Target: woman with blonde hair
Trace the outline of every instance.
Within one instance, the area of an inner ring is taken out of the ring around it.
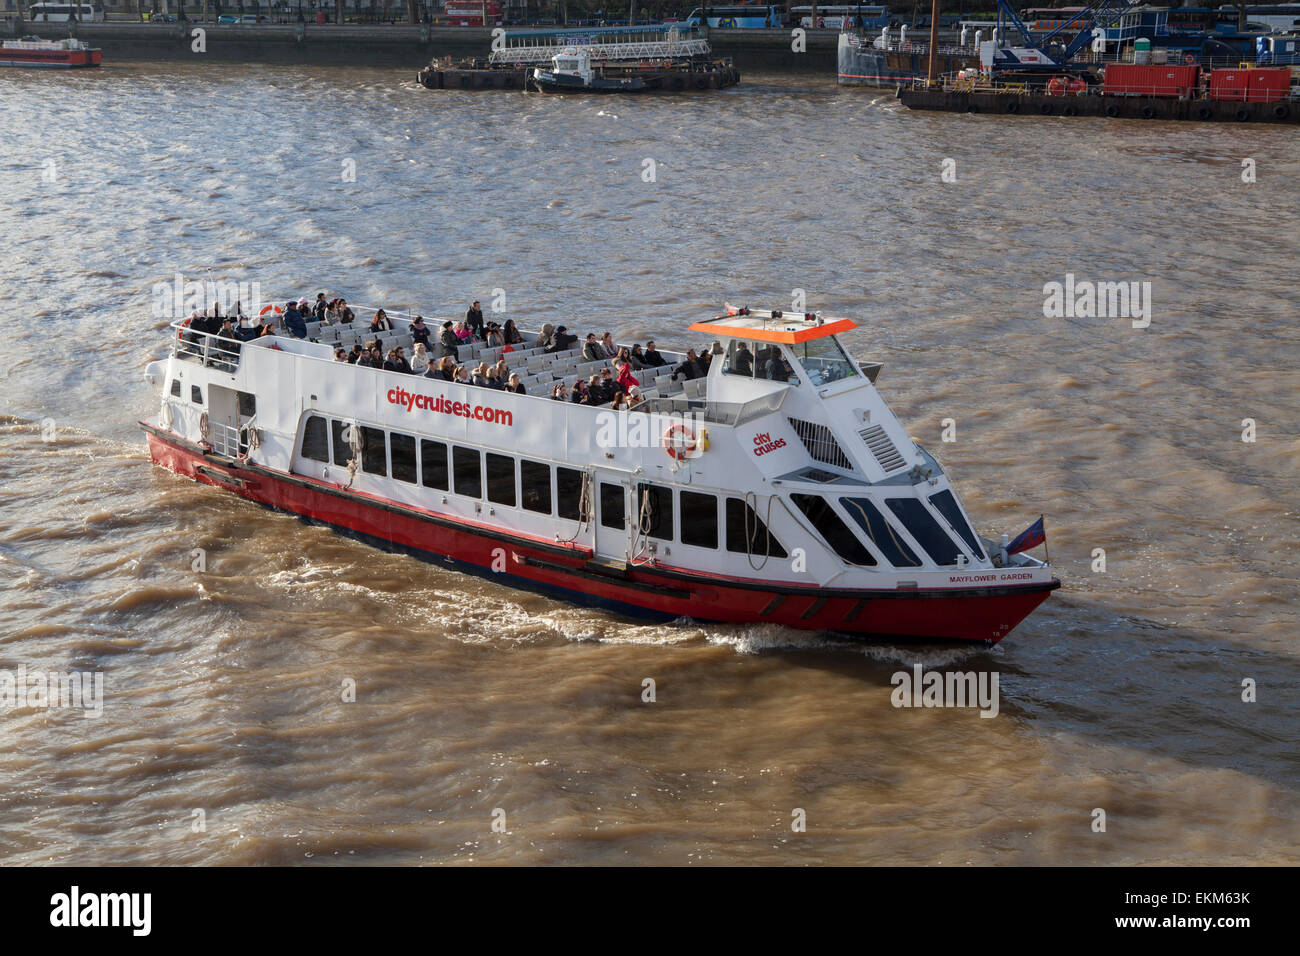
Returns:
[[[423,375],[429,368],[430,364],[429,357],[426,346],[423,342],[416,342],[413,349],[413,353],[410,362],[412,373],[419,375]]]

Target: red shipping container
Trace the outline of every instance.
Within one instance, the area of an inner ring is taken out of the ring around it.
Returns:
[[[1245,101],[1249,90],[1250,80],[1249,74],[1255,71],[1236,69],[1217,69],[1210,72],[1209,95],[1212,100]]]
[[[1105,67],[1104,95],[1175,97],[1187,96],[1197,87],[1199,68],[1196,64],[1179,66],[1112,63]]]
[[[1249,76],[1248,100],[1252,102],[1274,102],[1288,98],[1290,91],[1290,70],[1286,68],[1260,68],[1247,71]]]

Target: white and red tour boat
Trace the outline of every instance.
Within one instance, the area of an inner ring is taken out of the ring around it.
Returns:
[[[0,43],[0,67],[73,68],[84,68],[99,67],[102,62],[102,51],[76,38],[69,38],[58,40],[44,40],[35,36],[27,36],[17,40],[6,40]]]
[[[553,400],[553,384],[591,376],[609,361],[585,361],[577,348],[557,353],[536,347],[537,332],[503,356],[527,389],[523,394],[339,362],[334,349],[376,337],[360,326],[309,323],[307,340],[274,334],[239,342],[173,322],[171,356],[149,366],[145,378],[162,392],[158,419],[142,422],[153,462],[176,473],[335,529],[378,546],[612,611],[653,618],[778,625],[865,637],[998,642],[1060,586],[1047,563],[976,534],[940,463],[908,435],[874,386],[880,364],[853,362],[838,338],[856,323],[809,314],[728,308],[728,313],[690,326],[713,357],[705,376],[688,380],[674,369],[686,356],[661,349],[668,364],[635,372],[644,401],[631,411]],[[384,348],[411,343],[410,316],[389,312],[396,329],[379,334]],[[458,362],[498,361],[502,350],[481,344],[461,347]]]

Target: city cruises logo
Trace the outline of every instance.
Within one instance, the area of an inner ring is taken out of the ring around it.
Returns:
[[[1152,304],[1151,281],[1094,282],[1089,280],[1076,280],[1074,273],[1066,273],[1065,283],[1052,281],[1044,284],[1043,291],[1044,297],[1043,316],[1049,318],[1129,318],[1133,328],[1146,328],[1150,325]]]
[[[411,392],[401,387],[395,387],[386,393],[388,403],[402,407],[409,413],[416,409],[467,418],[478,421],[509,426],[513,426],[513,413],[509,410],[452,400],[443,395],[432,395]]]
[[[86,718],[100,718],[103,713],[104,691],[104,674],[100,672],[50,672],[35,670],[30,671],[21,664],[16,671],[0,670],[0,709],[53,708],[81,709]]]
[[[187,280],[181,273],[176,273],[171,282],[155,283],[152,288],[152,315],[159,319],[180,319],[188,317],[196,311],[204,314],[215,305],[223,317],[241,314],[252,317],[259,314],[263,306],[259,282],[214,281]]]
[[[945,707],[968,708],[980,707],[980,718],[995,718],[999,711],[999,672],[959,672],[923,671],[922,665],[916,664],[911,671],[897,671],[891,677],[891,705],[896,708],[930,708]]]

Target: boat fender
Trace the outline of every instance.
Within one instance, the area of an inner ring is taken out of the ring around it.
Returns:
[[[1007,113],[1012,114],[1018,113],[1020,106],[1019,102],[1013,99],[1008,102],[1005,108]]]
[[[685,85],[685,79],[679,76],[673,78],[672,85],[674,89],[679,90],[683,89]]]
[[[200,439],[205,444],[210,444],[210,439],[211,435],[209,418],[208,414],[205,412],[200,415],[199,426]]]
[[[1105,109],[1106,116],[1113,118],[1118,117],[1119,113],[1119,107],[1115,104],[1108,104]]]
[[[1203,105],[1198,108],[1196,116],[1198,120],[1206,121],[1210,119],[1212,114],[1212,110],[1208,105]]]
[[[1141,112],[1142,119],[1152,119],[1155,115],[1155,108],[1149,104],[1142,107]]]
[[[1289,108],[1287,104],[1283,103],[1280,103],[1274,106],[1273,111],[1274,117],[1281,120],[1289,117]]]
[[[701,90],[708,88],[709,84],[707,79],[703,77],[700,77],[695,80],[695,88]]]
[[[165,429],[172,430],[174,419],[174,415],[172,407],[169,402],[164,401],[160,409],[159,422]]]
[[[1049,115],[1053,112],[1053,108],[1051,104],[1045,102],[1040,105],[1040,113],[1043,115]]]
[[[190,318],[186,318],[181,324],[181,329],[178,333],[178,341],[184,341],[184,329],[189,327],[192,321]]]
[[[683,461],[693,453],[697,447],[697,442],[694,435],[688,427],[682,424],[676,424],[669,427],[665,432],[663,438],[667,455],[677,461]],[[678,441],[677,435],[684,435],[684,440]]]
[[[1250,115],[1249,110],[1244,107],[1238,107],[1235,113],[1235,119],[1240,122],[1243,122],[1249,119]]]
[[[1073,117],[1077,115],[1077,110],[1074,105],[1066,105],[1062,111],[1063,115],[1069,117]]]

